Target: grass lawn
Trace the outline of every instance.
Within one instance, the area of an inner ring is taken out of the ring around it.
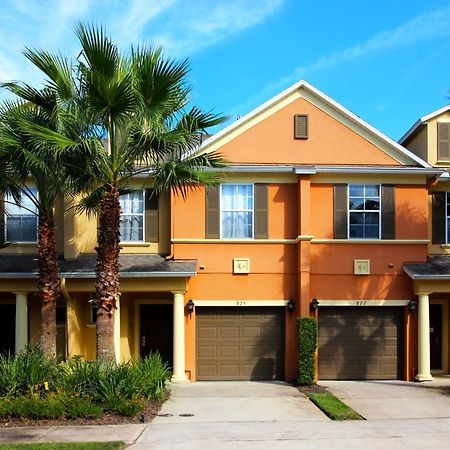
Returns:
[[[328,392],[316,392],[309,395],[310,400],[320,408],[327,416],[333,420],[362,420],[362,417],[355,411],[346,405],[340,400],[330,393]]]
[[[12,444],[0,444],[0,450],[70,450],[123,450],[127,445],[123,442],[90,442],[88,443],[41,443],[19,444],[16,443]]]

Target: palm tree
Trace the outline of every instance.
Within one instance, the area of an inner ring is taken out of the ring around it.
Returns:
[[[60,292],[60,282],[58,258],[56,251],[54,224],[54,210],[56,201],[71,186],[67,176],[66,164],[72,155],[70,147],[57,151],[54,146],[39,137],[37,133],[42,128],[47,132],[64,133],[76,138],[79,133],[78,129],[70,127],[71,122],[65,119],[68,104],[73,100],[75,92],[70,84],[57,88],[51,83],[39,91],[24,83],[11,82],[1,85],[17,96],[14,102],[7,101],[2,105],[0,120],[0,164],[3,176],[0,191],[3,195],[12,193],[16,203],[21,204],[25,197],[32,206],[28,212],[38,215],[37,249],[38,273],[37,286],[41,304],[40,346],[47,355],[56,355],[56,301]],[[70,79],[72,69],[62,60],[55,60],[53,66],[53,75],[63,79]],[[35,53],[27,49],[24,55],[34,62],[39,62]],[[36,189],[29,188],[31,183]]]
[[[130,55],[122,55],[103,29],[79,25],[76,30],[82,49],[70,80],[53,69],[61,63],[61,57],[41,52],[34,52],[32,60],[49,78],[52,89],[72,92],[75,85],[77,100],[69,103],[69,109],[64,118],[79,124],[78,138],[38,125],[29,133],[59,149],[79,149],[83,156],[83,165],[76,164],[75,158],[69,168],[70,175],[86,193],[80,205],[80,209],[97,211],[99,221],[95,291],[93,302],[97,305],[97,358],[107,360],[115,359],[114,336],[114,315],[120,292],[119,276],[120,228],[120,195],[137,189],[132,180],[137,175],[146,177],[146,185],[152,184],[156,191],[173,190],[184,197],[188,190],[199,185],[215,183],[217,179],[215,173],[203,169],[224,165],[218,154],[196,156],[192,151],[199,143],[205,129],[223,122],[223,118],[210,113],[204,113],[195,107],[188,109],[190,88],[187,84],[188,61],[180,62],[164,57],[161,50],[143,46],[131,49]]]

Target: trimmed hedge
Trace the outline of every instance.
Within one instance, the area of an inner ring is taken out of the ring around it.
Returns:
[[[318,331],[317,320],[312,317],[300,317],[297,319],[298,323],[298,331],[297,346],[299,359],[298,384],[301,385],[315,385],[315,354],[317,349]]]

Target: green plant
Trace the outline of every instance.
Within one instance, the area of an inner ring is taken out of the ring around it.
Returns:
[[[84,398],[68,396],[67,398],[63,399],[64,404],[64,408],[66,417],[73,419],[80,418],[92,419],[101,417],[103,413],[103,409],[101,406],[94,403],[88,398]]]
[[[315,355],[317,348],[317,340],[318,336],[317,327],[317,319],[310,317],[298,317],[298,335],[297,344],[299,360],[298,383],[301,385],[311,385],[315,384]]]
[[[167,382],[170,379],[171,373],[169,366],[162,358],[158,352],[154,352],[143,358],[136,360],[135,365],[138,376],[142,394],[147,398],[158,398],[162,400],[166,393],[165,387]]]
[[[29,345],[25,350],[15,355],[0,355],[0,397],[4,397],[38,393],[45,394],[53,390],[54,386],[53,380],[57,371],[57,364],[55,359],[46,357],[40,347]]]
[[[112,411],[116,411],[120,414],[124,416],[131,417],[135,415],[143,409],[144,405],[143,401],[135,399],[136,400],[128,400],[121,398],[110,404],[108,409]]]

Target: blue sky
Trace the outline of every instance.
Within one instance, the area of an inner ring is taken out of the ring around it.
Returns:
[[[202,108],[226,114],[233,120],[303,78],[394,139],[398,139],[416,119],[450,102],[450,2],[439,0],[418,1],[414,0],[387,1],[319,0],[314,2],[301,0],[163,0],[0,0],[0,80],[20,79],[36,84],[40,82],[40,77],[20,53],[24,46],[39,47],[67,54],[78,54],[78,47],[72,31],[75,23],[81,21],[103,24],[123,49],[143,41],[163,46],[168,54],[181,58],[189,57],[191,64],[190,82],[193,86],[193,101]]]

